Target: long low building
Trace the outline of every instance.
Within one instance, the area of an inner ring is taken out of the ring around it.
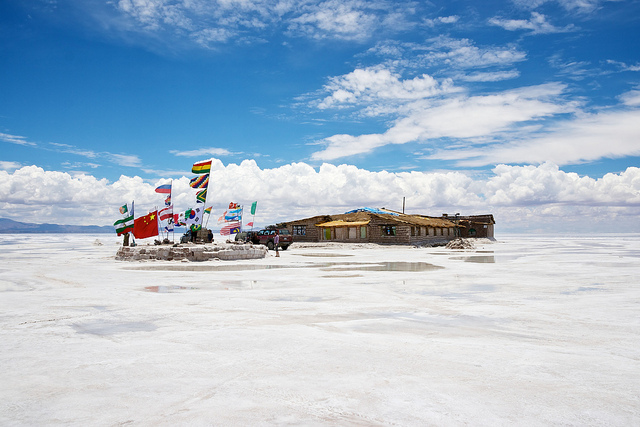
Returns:
[[[363,243],[394,244],[411,244],[420,245],[447,241],[459,236],[469,236],[468,230],[461,230],[469,225],[462,225],[458,219],[453,217],[432,217],[420,215],[410,215],[388,210],[362,208],[342,214],[332,215],[321,215],[283,223],[289,230],[294,238],[294,242],[316,242],[329,241]],[[493,238],[493,225],[491,225],[491,236],[487,236]],[[484,232],[490,231],[482,228]],[[473,217],[464,217],[468,219]]]

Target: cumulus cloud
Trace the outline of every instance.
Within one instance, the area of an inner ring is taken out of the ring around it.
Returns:
[[[529,20],[504,19],[496,17],[490,19],[488,24],[501,27],[508,31],[526,30],[530,31],[530,34],[548,34],[575,31],[576,27],[572,24],[566,26],[561,28],[555,26],[548,22],[546,17],[542,14],[533,11]]]
[[[247,205],[258,200],[257,224],[267,224],[328,213],[341,213],[354,208],[368,206],[401,210],[402,197],[406,197],[408,212],[439,216],[442,212],[493,213],[498,221],[497,230],[533,230],[537,227],[550,231],[567,231],[567,217],[561,223],[557,218],[580,212],[580,224],[596,222],[611,223],[612,217],[638,231],[637,209],[640,204],[640,169],[631,167],[618,174],[610,173],[598,179],[562,171],[555,164],[547,163],[537,166],[496,166],[488,177],[475,177],[459,172],[374,172],[344,164],[338,166],[327,164],[314,168],[304,163],[294,163],[271,169],[261,169],[253,159],[225,166],[219,159],[213,159],[211,181],[227,183],[209,189],[214,221],[230,201]],[[153,189],[167,180],[147,182],[138,177],[121,176],[117,181],[111,182],[88,175],[73,176],[64,172],[47,171],[35,166],[27,166],[12,172],[0,171],[0,206],[5,215],[13,219],[34,222],[110,225],[118,218],[118,207],[135,199],[137,215],[141,215],[163,202],[161,197]],[[195,203],[195,190],[190,188],[188,176],[173,180],[173,198],[177,210],[190,208]]]

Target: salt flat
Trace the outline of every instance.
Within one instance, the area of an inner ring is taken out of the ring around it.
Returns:
[[[193,263],[171,262],[118,262],[113,259],[121,239],[111,235],[0,235],[0,425],[399,425],[640,425],[640,240],[638,235],[560,236],[498,236],[498,242],[482,242],[474,251],[365,245],[295,245],[276,258],[271,255],[263,260]]]

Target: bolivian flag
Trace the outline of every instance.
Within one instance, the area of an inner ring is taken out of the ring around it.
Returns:
[[[210,161],[199,162],[194,164],[192,168],[192,173],[198,174],[202,174],[209,173],[211,168],[212,160],[208,160]]]

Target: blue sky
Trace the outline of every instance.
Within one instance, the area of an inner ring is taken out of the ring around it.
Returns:
[[[421,213],[437,215],[451,208],[471,213],[492,210],[513,230],[545,230],[545,220],[531,228],[522,216],[574,217],[576,210],[602,224],[613,215],[633,225],[640,202],[640,24],[640,2],[592,0],[432,1],[190,1],[138,0],[98,1],[8,1],[0,2],[0,169],[6,182],[0,189],[2,216],[18,219],[16,212],[31,206],[35,222],[75,222],[74,213],[89,208],[72,193],[92,184],[105,188],[93,222],[110,223],[110,206],[133,197],[153,203],[152,187],[169,179],[188,180],[192,162],[216,158],[219,182],[212,204],[224,205],[229,198],[272,199],[263,221],[286,219],[276,205],[294,205],[293,217],[367,205],[394,207],[405,193]],[[47,182],[56,198],[22,182],[28,176],[36,183]],[[431,181],[441,182],[442,195],[429,188],[427,197],[419,190]],[[266,187],[248,185],[268,178],[274,181]],[[313,189],[300,190],[305,179],[315,182]]]

